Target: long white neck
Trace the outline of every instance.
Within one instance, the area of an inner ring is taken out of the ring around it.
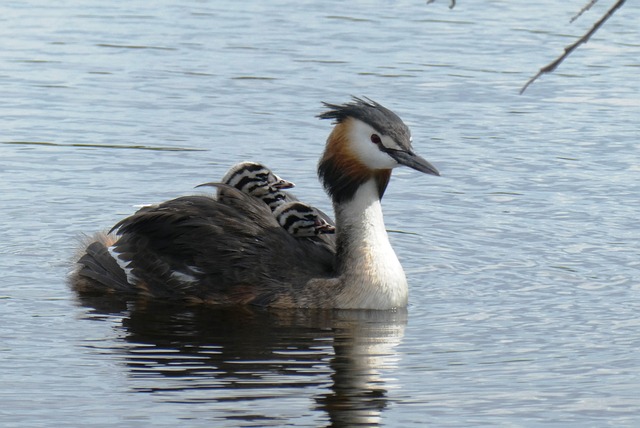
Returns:
[[[385,228],[380,200],[380,194],[376,181],[372,178],[362,184],[350,200],[335,204],[338,248],[337,257],[339,279],[341,283],[340,292],[336,297],[337,308],[391,309],[406,306],[408,295],[407,281],[401,265],[391,245]]]

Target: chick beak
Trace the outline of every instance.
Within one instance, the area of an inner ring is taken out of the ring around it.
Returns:
[[[316,235],[323,234],[334,234],[335,232],[335,226],[332,225],[325,221],[321,219],[317,219],[315,223],[315,227]]]
[[[289,189],[295,187],[295,183],[279,178],[281,177],[277,177],[277,181],[270,186],[274,188],[275,189],[280,190],[285,189]]]
[[[406,150],[389,149],[389,148],[384,151],[400,164],[424,173],[439,176],[440,174],[436,167],[425,159],[410,150]]]

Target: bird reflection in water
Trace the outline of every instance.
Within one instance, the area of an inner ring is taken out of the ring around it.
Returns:
[[[207,403],[208,418],[246,423],[295,425],[301,409],[299,401],[292,407],[291,400],[309,397],[308,409],[302,409],[307,417],[315,421],[328,421],[328,426],[377,426],[388,401],[386,383],[383,374],[393,372],[398,358],[394,348],[401,341],[406,323],[406,311],[364,311],[312,310],[263,311],[245,307],[240,308],[180,307],[157,302],[116,302],[112,299],[82,297],[82,304],[90,308],[86,317],[100,319],[107,315],[119,315],[122,319],[123,335],[109,343],[102,343],[97,351],[103,355],[107,346],[116,359],[125,362],[134,392],[156,394],[160,401],[196,405]],[[88,348],[96,348],[95,341]]]

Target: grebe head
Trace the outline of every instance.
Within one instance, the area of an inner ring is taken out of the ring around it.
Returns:
[[[324,154],[319,164],[318,173],[325,187],[336,202],[350,199],[361,184],[371,178],[376,178],[380,195],[384,193],[392,168],[403,165],[428,174],[439,175],[438,170],[426,160],[412,150],[410,130],[395,113],[370,99],[353,97],[352,102],[340,105],[324,103],[329,110],[319,115],[320,119],[333,119],[336,125],[328,139]]]
[[[270,169],[259,163],[253,162],[241,162],[231,167],[222,179],[222,183],[234,187],[246,194],[263,200],[270,207],[272,211],[284,202],[286,195],[280,190],[294,187],[294,183],[283,179],[273,173]],[[223,200],[225,196],[223,188],[218,188],[218,199]],[[197,185],[196,187],[209,186],[215,186],[220,183],[214,182]]]
[[[335,227],[327,222],[313,206],[297,201],[282,204],[274,210],[274,215],[280,225],[292,235],[296,237],[313,237],[322,234],[330,234],[335,233]]]
[[[275,191],[294,187],[294,183],[285,180],[276,175],[268,168],[260,163],[252,162],[241,162],[231,167],[222,180],[223,183],[230,185],[238,189],[247,194],[258,197],[271,193]]]

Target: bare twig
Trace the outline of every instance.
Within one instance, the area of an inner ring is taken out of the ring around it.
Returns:
[[[562,55],[552,62],[539,70],[537,74],[532,77],[523,87],[520,91],[521,95],[528,87],[528,86],[541,76],[543,74],[553,72],[579,45],[586,43],[597,30],[624,4],[626,0],[618,0],[594,25],[589,31],[574,43],[566,47]]]
[[[576,15],[571,18],[570,23],[572,23],[577,19],[585,12],[591,9],[595,4],[599,0],[590,0]]]
[[[452,9],[454,8],[456,4],[456,0],[450,0],[450,4],[449,8]],[[427,0],[427,4],[430,4],[435,2],[437,0]]]

